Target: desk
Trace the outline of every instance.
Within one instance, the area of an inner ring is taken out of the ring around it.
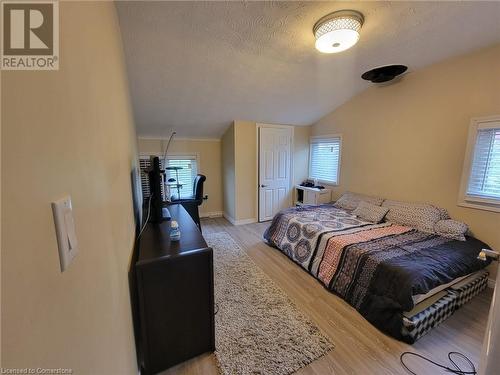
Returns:
[[[331,189],[320,189],[312,187],[307,187],[299,185],[295,185],[296,193],[296,205],[308,204],[313,205],[317,205],[331,202]]]
[[[181,234],[180,241],[170,241],[170,221],[147,225],[140,239],[135,267],[137,282],[138,310],[140,327],[137,342],[139,346],[141,374],[154,374],[202,353],[215,351],[214,295],[213,276],[213,251],[206,243],[197,226],[180,203],[168,206],[172,219],[178,221]]]

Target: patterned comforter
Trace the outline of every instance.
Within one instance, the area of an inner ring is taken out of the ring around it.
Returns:
[[[402,313],[413,308],[413,295],[423,294],[440,285],[484,268],[489,263],[477,260],[477,256],[482,248],[489,248],[486,244],[469,236],[466,241],[458,241],[433,234],[421,232],[408,227],[387,222],[375,224],[358,219],[349,212],[336,208],[330,205],[296,207],[284,210],[277,214],[263,236],[270,245],[276,247],[320,281],[326,287],[340,296],[359,311],[366,319],[380,329],[396,338],[404,340],[402,336]]]

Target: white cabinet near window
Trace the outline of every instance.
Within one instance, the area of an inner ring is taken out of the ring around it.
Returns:
[[[320,189],[311,187],[307,187],[299,185],[294,186],[297,190],[296,192],[297,196],[296,205],[306,204],[311,205],[317,205],[331,202],[331,189]],[[302,199],[299,199],[299,195],[302,195]],[[302,191],[302,194],[299,192]]]

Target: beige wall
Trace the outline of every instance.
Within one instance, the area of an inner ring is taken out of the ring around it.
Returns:
[[[237,120],[228,128],[222,139],[224,172],[223,177],[223,183],[228,194],[224,193],[225,213],[237,222],[243,222],[256,221],[258,216],[257,198],[257,187],[258,183],[257,172],[257,122]],[[293,167],[293,182],[298,183],[307,178],[308,168],[310,126],[304,127],[294,127],[294,143],[292,151]]]
[[[136,143],[118,23],[113,3],[74,3],[60,2],[60,71],[24,71],[2,72],[1,82],[2,96],[2,258],[2,367],[29,367],[72,368],[75,374],[137,374],[127,273],[135,236],[131,178],[136,162]],[[57,246],[51,207],[51,202],[68,194],[72,197],[80,253],[64,273],[60,272]]]
[[[257,200],[257,148],[256,123],[248,121],[234,121],[235,143],[235,169],[236,173],[235,177],[236,193],[236,214],[235,219],[240,220],[257,221],[257,208],[256,204]]]
[[[236,191],[235,168],[235,160],[234,125],[232,124],[226,131],[222,137],[221,142],[221,154],[223,198],[223,212],[226,217],[235,218],[236,216]]]
[[[430,202],[447,208],[453,218],[466,222],[477,237],[500,251],[500,214],[488,211],[459,207],[457,203],[468,130],[471,117],[500,114],[500,45],[497,46],[436,64],[422,70],[410,73],[400,82],[386,87],[372,86],[328,115],[313,126],[312,135],[323,135],[331,133],[341,133],[343,137],[340,185],[334,189],[335,196],[347,190],[382,196],[393,199]]]
[[[294,127],[294,154],[293,159],[294,169],[294,184],[299,184],[304,180],[308,178],[309,166],[309,145],[311,129],[311,126],[304,126],[302,127]]]
[[[220,140],[200,140],[178,139],[174,138],[169,148],[169,154],[194,154],[198,156],[199,160],[198,173],[203,174],[207,177],[204,187],[204,194],[208,194],[208,200],[204,201],[200,208],[200,214],[206,216],[211,215],[221,215],[223,206],[222,197],[221,157],[221,144]],[[150,154],[162,154],[169,140],[138,138],[138,147],[139,153]]]

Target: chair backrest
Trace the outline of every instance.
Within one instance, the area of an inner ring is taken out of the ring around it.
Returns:
[[[205,175],[197,174],[197,175],[194,180],[193,187],[193,195],[198,203],[199,206],[202,203],[203,199],[203,185],[206,180],[206,176]]]

